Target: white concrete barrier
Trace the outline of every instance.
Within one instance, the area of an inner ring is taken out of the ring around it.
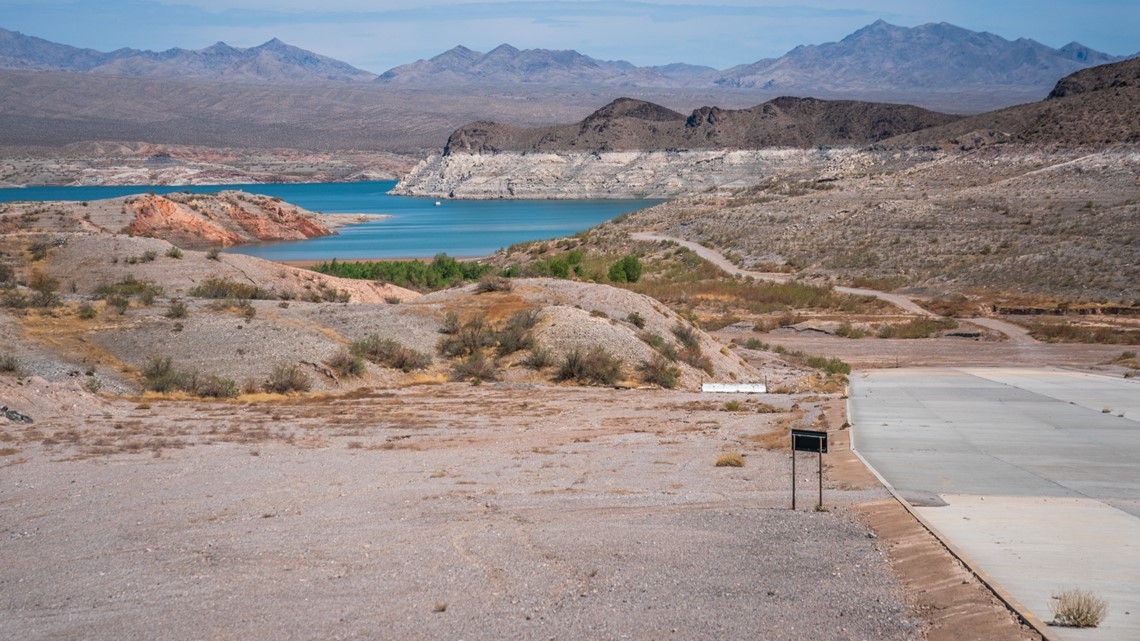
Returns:
[[[703,383],[701,392],[732,393],[766,393],[766,385],[762,383],[742,383],[736,384],[714,383]]]

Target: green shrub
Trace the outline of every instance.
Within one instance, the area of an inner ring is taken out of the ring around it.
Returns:
[[[462,324],[454,334],[446,336],[439,341],[437,348],[442,355],[449,357],[467,357],[494,343],[494,336],[492,331],[487,327],[486,318],[480,315],[474,315]]]
[[[346,349],[342,349],[329,358],[326,362],[326,365],[337,374],[342,377],[351,378],[355,378],[363,376],[366,371],[366,366],[363,357],[357,355]]]
[[[34,262],[42,260],[46,257],[50,249],[54,246],[52,242],[48,241],[37,241],[30,244],[27,251],[30,253],[30,260]]]
[[[545,368],[554,364],[553,354],[547,349],[538,345],[533,345],[529,353],[522,363],[525,367],[535,370],[540,370]]]
[[[129,299],[125,296],[116,294],[107,297],[106,302],[109,307],[114,309],[121,315],[125,314],[130,304]]]
[[[508,325],[494,334],[494,338],[497,343],[497,352],[499,356],[506,356],[519,351],[530,349],[534,345],[534,340],[530,331],[519,325]]]
[[[613,385],[620,378],[621,360],[611,355],[599,346],[593,346],[586,352],[576,347],[567,353],[557,372],[556,381],[575,381],[593,384],[606,385]]]
[[[219,248],[210,248],[206,254],[206,258],[212,260],[220,261],[220,254],[221,252]]]
[[[643,268],[636,256],[631,255],[627,255],[611,265],[608,272],[609,281],[616,283],[635,283],[639,281],[642,274]]]
[[[647,332],[641,332],[638,336],[642,341],[646,343],[664,357],[671,362],[676,361],[678,357],[678,353],[675,347],[658,334]]]
[[[232,398],[238,396],[239,391],[237,383],[234,380],[213,375],[199,376],[195,374],[188,386],[187,391],[201,397],[214,398]]]
[[[165,316],[172,319],[178,319],[185,318],[188,314],[188,306],[182,301],[176,299],[172,300]]]
[[[853,327],[849,322],[843,322],[836,328],[835,333],[838,336],[853,339],[858,339],[866,336],[866,332],[862,329]]]
[[[630,312],[626,318],[627,322],[639,329],[644,329],[646,321],[639,313],[635,312]]]
[[[186,382],[186,373],[178,371],[174,366],[172,358],[168,356],[164,357],[155,355],[150,357],[142,369],[142,373],[146,381],[146,389],[158,392],[168,392],[183,389]]]
[[[251,284],[240,283],[223,278],[211,277],[189,290],[189,295],[201,298],[216,299],[275,299],[273,293]]]
[[[81,319],[88,320],[95,318],[98,313],[94,306],[87,302],[85,302],[80,304],[77,314]]]
[[[96,297],[105,299],[112,296],[131,297],[147,297],[152,303],[156,296],[162,296],[165,288],[150,282],[137,280],[133,275],[128,275],[119,282],[114,284],[97,286],[95,293]]]
[[[692,326],[681,323],[678,323],[670,330],[678,340],[683,348],[687,350],[699,350],[700,346],[699,336],[696,330]]]
[[[462,282],[473,281],[493,271],[495,267],[472,262],[461,262],[444,254],[439,254],[429,263],[418,261],[369,261],[341,263],[335,260],[317,265],[312,270],[326,274],[346,278],[378,281],[421,290],[434,290],[449,287]]]
[[[957,328],[959,324],[955,320],[947,318],[920,318],[898,325],[884,325],[878,332],[878,338],[914,339],[931,337],[936,332]]]
[[[183,253],[181,249],[176,246],[172,245],[166,252],[166,256],[175,259],[180,259],[183,257]]]
[[[439,331],[444,334],[453,335],[457,334],[460,330],[461,326],[459,315],[455,311],[450,311],[445,314],[445,317],[443,323]]]
[[[745,347],[752,350],[768,350],[770,346],[762,341],[756,338],[749,338],[745,343]]]
[[[662,355],[658,354],[648,361],[642,361],[639,367],[641,374],[641,380],[646,383],[657,385],[663,388],[672,389],[677,385],[681,372],[679,368]]]
[[[312,386],[312,382],[309,376],[296,364],[289,364],[279,363],[274,365],[268,378],[264,384],[264,388],[266,392],[285,394],[292,392],[308,392]]]
[[[711,376],[714,372],[713,364],[709,358],[703,354],[699,348],[694,349],[686,349],[681,352],[680,359],[684,362],[693,367],[704,371]]]
[[[822,370],[830,374],[841,374],[845,375],[850,374],[851,368],[849,364],[835,357],[808,356],[803,362],[807,366]]]
[[[498,371],[494,361],[481,352],[477,352],[456,363],[452,367],[452,379],[458,381],[470,381],[477,384],[486,381],[494,381],[498,379]]]

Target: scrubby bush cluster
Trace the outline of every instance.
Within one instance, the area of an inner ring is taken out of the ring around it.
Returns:
[[[167,392],[180,391],[202,397],[227,398],[238,396],[238,384],[231,379],[210,375],[205,375],[193,370],[180,370],[175,367],[171,357],[152,356],[143,367],[142,372],[146,382],[146,389],[158,392]]]
[[[878,338],[912,339],[929,338],[938,332],[958,328],[958,322],[948,318],[922,318],[913,320],[897,325],[883,325],[878,332]]]
[[[129,302],[132,298],[138,300],[142,305],[147,306],[153,304],[156,298],[164,295],[164,288],[156,284],[136,279],[133,275],[128,275],[118,283],[101,285],[96,288],[95,293],[96,298],[105,300],[108,306],[116,309],[122,314],[129,306]]]
[[[311,378],[296,364],[279,363],[274,365],[264,385],[265,391],[273,393],[287,394],[293,392],[308,392],[312,386]]]
[[[604,348],[595,345],[587,350],[576,348],[570,350],[565,356],[557,371],[556,380],[560,381],[575,381],[589,384],[612,385],[620,378],[622,364],[620,359],[608,353]]]
[[[188,294],[195,297],[214,299],[254,299],[269,300],[277,298],[272,292],[247,283],[240,283],[223,278],[214,277],[205,280],[193,288],[189,290]]]
[[[366,365],[363,357],[353,353],[347,349],[342,349],[329,358],[325,363],[334,372],[341,377],[350,378],[357,378],[363,376],[366,371]]]
[[[529,349],[529,354],[522,362],[525,366],[540,370],[549,365],[551,358],[549,352],[536,344],[532,331],[538,321],[538,311],[533,308],[513,313],[498,329],[489,324],[484,316],[475,314],[462,321],[456,313],[451,312],[446,315],[440,331],[445,335],[437,342],[437,351],[444,357],[462,360],[452,366],[452,375],[457,380],[485,381],[497,379],[498,359]],[[494,355],[488,354],[493,349]]]
[[[381,338],[374,334],[363,338],[353,341],[349,349],[352,355],[362,358],[381,366],[401,370],[405,372],[429,367],[432,362],[431,356],[407,347],[392,338]]]
[[[680,368],[659,353],[649,360],[642,362],[639,367],[642,382],[655,385],[668,389],[676,387],[681,373]]]

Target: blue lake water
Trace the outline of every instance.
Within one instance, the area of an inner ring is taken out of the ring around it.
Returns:
[[[332,214],[389,214],[391,218],[340,227],[339,235],[302,241],[257,244],[229,250],[273,260],[316,260],[366,258],[429,257],[441,252],[458,257],[485,255],[515,243],[568,236],[626,213],[658,204],[661,200],[509,200],[475,201],[442,200],[440,207],[431,199],[390,196],[385,193],[397,183],[393,181],[341,183],[228,185],[196,186],[32,187],[0,190],[0,202],[23,200],[66,201],[90,201],[153,191],[160,194],[183,191],[205,193],[234,189],[276,197],[311,211]]]

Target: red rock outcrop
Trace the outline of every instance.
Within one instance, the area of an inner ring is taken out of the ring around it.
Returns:
[[[180,203],[181,195],[160,196],[150,195],[140,197],[129,204],[135,216],[129,227],[134,235],[161,238],[185,247],[228,247],[249,242],[276,240],[300,240],[336,234],[324,225],[273,199],[231,193],[224,195],[195,195]]]
[[[181,205],[161,196],[144,196],[139,198],[131,205],[136,217],[129,227],[134,235],[161,238],[178,245],[189,246],[201,245],[227,247],[243,243],[249,240],[234,232],[228,230]]]

